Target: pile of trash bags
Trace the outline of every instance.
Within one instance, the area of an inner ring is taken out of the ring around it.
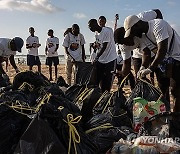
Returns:
[[[57,153],[78,154],[95,154],[146,153],[177,153],[180,148],[180,117],[180,113],[170,113],[168,103],[159,91],[146,81],[140,80],[137,84],[128,98],[123,95],[121,88],[113,92],[106,92],[102,93],[101,89],[88,80],[93,76],[86,74],[86,77],[80,73],[84,69],[79,69],[75,85],[69,87],[61,76],[55,83],[49,82],[47,78],[40,73],[36,73],[29,71],[18,73],[14,78],[12,83],[1,86],[0,97],[0,134],[1,138],[0,143],[0,153],[13,154],[38,154],[42,153],[53,154]],[[67,90],[61,90],[64,86]],[[87,68],[92,67],[88,64]],[[90,71],[93,71],[93,66]]]

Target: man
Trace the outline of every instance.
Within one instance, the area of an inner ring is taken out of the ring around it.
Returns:
[[[137,77],[137,72],[139,71],[142,61],[142,52],[140,48],[140,45],[137,40],[135,40],[136,42],[134,46],[132,44],[131,47],[126,47],[120,46],[122,47],[121,49],[126,52],[122,52],[123,60],[126,61],[126,60],[128,61],[131,56],[131,52],[133,49],[133,54],[132,56],[134,68],[136,77]],[[163,19],[161,11],[159,9],[155,9],[153,10],[145,11],[138,14],[137,17],[144,21],[149,21],[155,19]],[[116,43],[123,44],[127,42],[129,40],[125,40],[124,37],[125,31],[123,27],[118,29],[114,32],[115,41]],[[154,78],[154,73],[152,73],[150,74],[151,78]],[[153,52],[151,56],[154,57],[154,56]],[[127,65],[127,62],[124,62],[124,64],[126,63]],[[137,39],[136,37],[135,39]],[[126,48],[128,49],[125,49]],[[128,50],[130,51],[127,51]],[[153,83],[153,80],[152,81]]]
[[[21,37],[16,37],[12,39],[6,38],[0,38],[0,72],[5,79],[8,79],[8,77],[4,70],[2,66],[2,62],[6,61],[9,57],[10,63],[12,65],[16,72],[17,74],[19,71],[19,70],[15,63],[14,56],[16,53],[16,51],[21,52],[21,48],[23,47],[24,42]]]
[[[46,57],[47,55],[46,61],[46,65],[50,66],[49,67],[49,72],[50,76],[49,80],[52,81],[53,81],[52,74],[52,64],[54,64],[55,70],[55,80],[57,79],[57,75],[58,71],[57,70],[57,66],[59,63],[58,53],[57,51],[59,47],[59,39],[56,37],[55,37],[53,33],[55,32],[51,29],[50,30],[49,28],[48,33],[49,38],[47,38],[45,52]]]
[[[105,27],[106,22],[106,18],[104,16],[100,16],[98,20],[98,23],[100,27]]]
[[[36,36],[34,34],[35,31],[33,27],[31,27],[29,28],[30,36],[27,38],[26,43],[26,49],[28,49],[27,60],[27,64],[29,67],[30,72],[35,64],[36,65],[38,66],[38,71],[41,72],[41,64],[38,54],[38,48],[42,45],[40,44],[39,43],[39,38]]]
[[[102,92],[107,91],[105,90],[110,91],[112,85],[113,79],[113,75],[111,72],[115,70],[116,62],[117,55],[116,50],[115,44],[113,36],[113,32],[112,28],[107,27],[103,27],[99,26],[96,19],[91,19],[90,21],[89,19],[88,25],[89,29],[93,32],[97,32],[96,39],[96,45],[98,50],[96,56],[96,57],[93,62],[97,69],[97,85],[101,84],[101,86]]]
[[[147,39],[143,39],[143,33],[155,46],[156,44],[157,48],[156,55],[154,60],[150,63],[150,54],[149,49],[148,51],[146,47],[143,51],[143,59],[141,68],[139,72],[139,77],[142,77],[150,73],[156,69],[158,67],[162,70],[161,74],[164,73],[167,77],[171,77],[174,82],[172,93],[175,99],[175,104],[174,111],[180,111],[180,80],[179,82],[180,74],[180,36],[172,28],[166,21],[159,19],[155,19],[147,22],[145,21],[140,20],[137,16],[133,15],[127,17],[124,22],[125,33],[125,37],[133,37],[135,36],[141,38],[144,44],[148,47],[149,43],[148,44]]]
[[[85,62],[85,50],[84,46],[85,42],[84,36],[80,33],[80,29],[78,25],[77,24],[73,24],[70,31],[70,28],[69,31],[65,34],[64,43],[63,41],[63,46],[65,50],[66,56],[66,66],[67,82],[70,86],[71,84],[72,72],[73,66],[75,63],[76,62]]]

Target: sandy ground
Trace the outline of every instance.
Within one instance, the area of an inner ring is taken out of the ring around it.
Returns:
[[[65,65],[66,64],[61,64],[59,65],[58,66],[58,76],[62,76],[66,81]],[[10,78],[11,82],[12,82],[14,77],[16,74],[15,70],[11,67],[13,66],[8,66],[8,71],[7,73]],[[42,74],[44,74],[48,79],[49,77],[49,73],[48,66],[44,65],[40,66],[43,68],[41,68]],[[129,86],[127,85],[128,86],[124,86],[123,90],[124,90],[125,93],[124,93],[127,98],[130,95],[131,91]],[[27,70],[29,69],[27,65],[21,64],[23,65],[17,65],[20,70],[23,71]],[[112,86],[112,91],[113,91],[117,90],[118,86],[117,85],[117,80],[116,77]],[[171,108],[173,108],[173,99],[171,95]],[[34,66],[33,69],[33,71],[37,71],[37,66]],[[54,66],[53,69],[53,80],[55,80],[54,73]],[[157,81],[155,81],[155,87],[157,87]]]

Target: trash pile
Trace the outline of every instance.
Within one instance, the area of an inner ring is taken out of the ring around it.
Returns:
[[[61,76],[55,83],[49,82],[47,78],[40,73],[34,73],[29,71],[19,73],[15,76],[12,84],[8,83],[2,81],[0,85],[0,134],[1,138],[0,143],[0,153],[5,154],[38,154],[42,153],[51,154],[101,154],[128,154],[133,153],[137,154],[142,153],[148,154],[165,153],[177,153],[180,148],[180,113],[173,112],[169,112],[169,105],[159,91],[146,81],[140,80],[135,87],[129,98],[125,98],[121,89],[114,92],[106,92],[102,93],[100,88],[92,84],[87,80],[91,77],[86,73],[86,77],[79,72],[77,77],[76,84],[69,87]],[[62,87],[67,87],[66,92],[61,89]],[[89,72],[93,71],[92,67]]]

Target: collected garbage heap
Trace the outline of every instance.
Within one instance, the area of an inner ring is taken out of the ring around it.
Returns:
[[[9,88],[3,88],[0,94],[0,134],[1,138],[0,143],[0,153],[5,154],[9,154],[13,153],[18,154],[38,154],[42,153],[53,154],[59,153],[66,154],[101,154],[110,153],[114,154],[127,153],[164,153],[177,152],[180,148],[179,142],[180,134],[180,113],[172,113],[168,111],[168,104],[164,99],[160,92],[147,82],[141,80],[137,84],[130,97],[126,100],[120,89],[114,92],[101,92],[100,88],[91,84],[76,84],[70,87],[66,83],[61,77],[57,83],[50,83],[46,77],[39,73],[34,73],[30,71],[18,73]],[[64,92],[61,89],[62,86],[69,88]]]

